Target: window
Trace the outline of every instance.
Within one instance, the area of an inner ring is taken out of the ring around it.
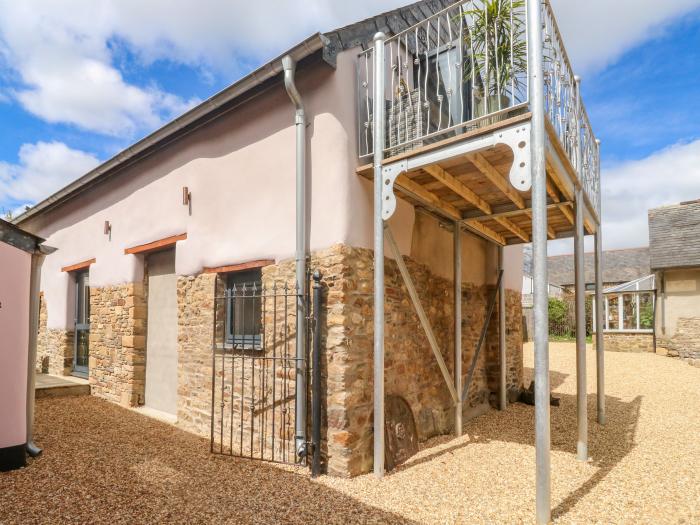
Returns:
[[[89,365],[89,343],[90,321],[90,299],[89,276],[88,271],[79,271],[74,274],[75,284],[75,292],[74,347],[73,374],[78,376],[87,377]]]
[[[253,269],[226,274],[226,344],[237,350],[260,350],[262,346],[262,300],[261,269]]]

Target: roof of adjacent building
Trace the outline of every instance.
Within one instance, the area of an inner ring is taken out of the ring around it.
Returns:
[[[88,188],[105,180],[125,168],[143,159],[167,145],[208,123],[273,85],[282,82],[281,58],[288,54],[298,62],[309,61],[314,57],[319,57],[331,66],[335,66],[337,53],[356,47],[366,48],[376,33],[381,31],[390,36],[408,28],[455,3],[455,0],[422,0],[412,4],[386,12],[322,34],[316,33],[185,113],[171,121],[34,206],[17,217],[13,222],[19,224],[36,215],[60,205]]]
[[[651,266],[652,270],[674,268],[700,267],[700,199],[670,206],[666,206],[650,210],[648,214],[650,242]]]
[[[651,274],[650,265],[649,247],[628,249],[610,250],[603,252],[603,282],[607,284],[628,282]],[[574,256],[571,254],[548,257],[549,282],[562,286],[574,285]],[[595,282],[594,253],[586,253],[584,257],[585,275],[586,284]]]
[[[4,220],[0,219],[0,242],[7,244],[19,249],[30,253],[34,253],[39,249],[39,245],[45,240],[25,231],[14,225]]]

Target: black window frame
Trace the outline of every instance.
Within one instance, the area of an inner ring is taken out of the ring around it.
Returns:
[[[262,277],[260,267],[228,273],[224,275],[225,295],[225,348],[241,351],[263,351],[262,343],[263,339],[262,329],[263,325],[262,314]],[[246,319],[246,314],[252,314],[252,319]],[[237,320],[236,312],[243,312]],[[242,328],[238,323],[242,323]]]

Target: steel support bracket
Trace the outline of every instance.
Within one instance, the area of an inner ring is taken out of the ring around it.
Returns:
[[[495,143],[507,145],[513,152],[514,158],[509,177],[510,182],[513,187],[520,191],[529,191],[532,185],[532,179],[530,161],[531,163],[531,126],[529,122],[525,122],[516,126],[504,129],[495,133]]]
[[[382,208],[381,212],[382,218],[385,221],[392,217],[396,209],[396,197],[394,191],[394,184],[398,176],[407,171],[407,160],[398,162],[382,167]]]

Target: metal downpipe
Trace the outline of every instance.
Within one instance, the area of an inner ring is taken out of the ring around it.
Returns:
[[[295,399],[295,447],[298,457],[302,459],[306,454],[306,429],[307,413],[306,386],[307,310],[306,306],[307,298],[307,237],[306,208],[306,117],[303,102],[295,83],[295,75],[296,63],[290,55],[286,55],[282,60],[285,88],[296,109],[295,116],[296,142],[296,265],[297,300],[296,305],[296,376]]]
[[[545,148],[546,144],[545,129],[545,117],[544,66],[542,24],[542,7],[540,1],[528,0],[527,5],[528,66],[531,113],[532,190],[533,261],[534,293],[534,322],[535,348],[534,352],[535,384],[535,434],[536,456],[536,520],[538,524],[548,524],[551,519],[551,474],[550,451],[551,446],[548,318],[547,226],[547,206]]]

